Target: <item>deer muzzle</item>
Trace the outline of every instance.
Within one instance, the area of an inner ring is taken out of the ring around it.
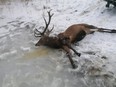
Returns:
[[[36,43],[35,46],[40,46],[40,44],[38,43]]]

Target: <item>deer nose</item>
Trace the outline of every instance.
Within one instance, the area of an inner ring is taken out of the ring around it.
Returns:
[[[36,42],[35,46],[39,46],[38,42],[37,44]]]
[[[37,44],[34,45],[37,46]]]

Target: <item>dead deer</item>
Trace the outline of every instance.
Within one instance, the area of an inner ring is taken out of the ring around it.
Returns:
[[[70,49],[72,50],[80,57],[81,54],[76,51],[71,45],[72,44],[76,42],[81,41],[87,34],[91,34],[95,32],[95,31],[102,32],[112,33],[116,33],[116,30],[112,30],[103,28],[99,28],[95,26],[86,24],[75,24],[67,28],[64,32],[60,33],[56,36],[49,36],[49,35],[53,29],[54,27],[50,30],[49,31],[48,26],[49,26],[52,16],[55,15],[50,13],[51,11],[52,10],[48,11],[48,14],[49,18],[48,23],[45,18],[46,17],[43,17],[45,22],[45,26],[46,25],[43,32],[39,32],[36,28],[34,33],[36,37],[41,36],[40,40],[35,44],[35,46],[39,46],[42,45],[47,46],[49,47],[58,49],[61,48],[66,52],[72,66],[72,68],[76,68],[76,65],[75,65],[71,55]]]

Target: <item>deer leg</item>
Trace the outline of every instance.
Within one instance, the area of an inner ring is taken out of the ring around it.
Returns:
[[[76,67],[76,65],[75,65],[71,55],[70,50],[67,46],[63,46],[63,49],[66,53],[68,57],[73,69],[77,68]]]
[[[82,53],[78,53],[71,45],[67,44],[67,45],[70,49],[74,51],[74,53],[76,53],[80,58],[81,54]]]
[[[72,49],[80,58],[81,54],[82,53],[78,53],[74,48],[70,47],[70,49]]]
[[[79,53],[72,47],[70,42],[66,40],[65,39],[63,44],[74,51],[80,58],[81,54]]]
[[[98,28],[99,30],[97,31],[101,32],[112,33],[116,33],[116,30],[114,29],[108,29],[102,28]]]
[[[75,67],[77,66],[73,63],[75,62],[73,61],[70,53],[67,53],[67,55],[69,59],[73,69],[77,68]]]

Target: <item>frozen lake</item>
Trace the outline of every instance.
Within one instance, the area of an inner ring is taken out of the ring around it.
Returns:
[[[78,68],[74,70],[72,69],[69,61],[65,54],[65,52],[60,49],[57,50],[42,46],[38,47],[35,47],[35,43],[40,39],[34,37],[34,32],[33,32],[35,28],[39,29],[42,26],[44,26],[44,22],[42,16],[44,12],[45,15],[47,10],[52,9],[54,14],[51,25],[55,25],[52,35],[63,31],[72,24],[79,23],[86,23],[91,24],[102,27],[111,28],[116,28],[116,15],[115,17],[116,10],[112,8],[105,8],[105,2],[100,0],[94,0],[96,1],[90,0],[89,1],[83,0],[59,0],[61,1],[55,0],[26,0],[18,0],[14,1],[14,0],[4,2],[4,0],[1,0],[0,5],[0,62],[0,87],[78,87],[76,86],[83,87],[116,87],[116,68],[115,70],[116,64],[116,34],[96,33],[92,35],[88,35],[85,39],[79,42],[79,46],[75,46],[77,51],[82,53],[82,56],[80,58],[73,54],[73,58],[78,66]]]

